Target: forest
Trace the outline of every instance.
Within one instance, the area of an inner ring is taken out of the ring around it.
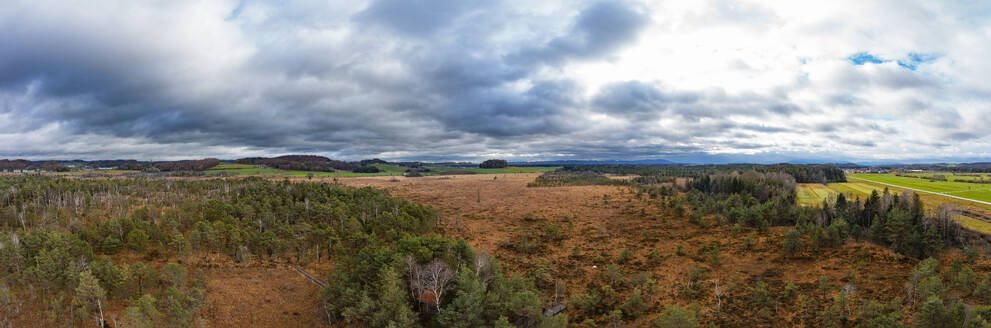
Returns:
[[[350,171],[359,168],[369,166],[361,163],[339,161],[320,156],[310,155],[287,155],[271,158],[260,157],[242,158],[235,161],[239,164],[264,165],[273,168],[285,170],[315,171],[328,172],[333,172],[336,170],[346,170]]]
[[[492,325],[530,325],[542,322],[539,300],[532,284],[518,276],[504,275],[496,260],[475,251],[463,241],[442,237],[432,231],[437,215],[428,208],[391,197],[386,192],[369,188],[352,188],[334,184],[264,180],[259,178],[231,179],[163,179],[145,178],[75,179],[21,176],[0,178],[0,278],[5,306],[18,311],[4,311],[3,323],[10,325],[18,312],[42,310],[21,308],[20,297],[44,304],[45,320],[51,325],[90,325],[87,323],[118,321],[127,326],[144,327],[198,325],[198,309],[207,297],[202,274],[181,263],[205,254],[222,254],[234,262],[267,261],[305,262],[332,259],[338,264],[326,293],[328,321],[376,327],[458,322]],[[122,313],[104,313],[107,302],[124,300],[130,304]],[[432,293],[433,306],[412,306],[425,291]],[[403,282],[409,274],[422,279]],[[124,263],[138,255],[142,260]]]

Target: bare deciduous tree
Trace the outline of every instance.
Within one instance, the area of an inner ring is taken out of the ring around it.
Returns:
[[[493,279],[493,270],[491,261],[490,257],[486,254],[482,253],[476,253],[475,260],[474,271],[479,279],[483,284],[487,284],[489,280]]]
[[[442,297],[445,289],[455,275],[454,273],[446,263],[439,259],[434,259],[420,269],[423,273],[426,290],[433,295],[439,313],[441,309],[440,306],[442,302]]]

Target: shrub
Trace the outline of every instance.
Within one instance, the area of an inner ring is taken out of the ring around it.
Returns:
[[[625,264],[627,262],[632,259],[633,256],[631,251],[628,249],[623,249],[619,255],[617,259],[617,263],[621,264]]]
[[[378,168],[378,167],[370,165],[365,165],[367,166],[360,166],[355,168],[352,172],[357,173],[378,173],[382,171]]]
[[[622,306],[622,310],[624,314],[628,317],[633,318],[637,318],[641,316],[646,309],[646,304],[640,291],[635,291],[629,296],[627,300]]]
[[[654,320],[652,322],[652,327],[665,328],[691,328],[698,327],[698,324],[695,313],[675,305],[665,307],[664,311]]]
[[[782,248],[785,253],[790,256],[793,256],[802,251],[803,243],[801,237],[801,233],[796,229],[792,229],[785,234],[783,243]]]

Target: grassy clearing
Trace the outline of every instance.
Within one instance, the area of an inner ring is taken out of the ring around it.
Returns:
[[[846,183],[833,183],[828,186],[835,191],[847,195],[849,199],[861,198],[862,199],[869,197],[875,189],[880,193],[886,188],[882,185],[875,185],[857,182],[848,182]]]
[[[797,189],[798,200],[799,204],[808,206],[821,204],[823,200],[827,199],[831,195],[839,193],[829,188],[831,187],[821,184],[800,184]]]

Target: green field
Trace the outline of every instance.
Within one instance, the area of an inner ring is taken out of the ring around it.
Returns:
[[[230,163],[222,163],[204,172],[209,173],[225,173],[237,175],[243,175],[299,177],[304,177],[311,174],[316,177],[342,177],[365,176],[402,176],[408,168],[402,166],[385,164],[373,164],[382,171],[375,173],[356,173],[348,171],[323,172],[313,171],[304,171],[284,170],[269,168],[264,168],[254,165]],[[537,173],[555,170],[559,167],[510,167],[495,169],[467,168],[460,168],[441,166],[427,166],[432,172],[423,173],[426,175],[434,175],[440,172],[453,171],[465,171],[482,174],[532,173]]]
[[[798,201],[800,205],[813,206],[819,205],[831,194],[843,193],[849,199],[864,199],[870,196],[874,190],[881,194],[886,187],[892,193],[901,193],[904,189],[866,182],[849,182],[845,183],[832,183],[827,186],[822,184],[799,184],[797,188]],[[927,207],[933,207],[943,203],[953,203],[968,207],[975,207],[991,212],[991,205],[971,202],[932,194],[918,193]],[[956,218],[965,228],[984,233],[991,233],[991,223],[975,218],[961,215]],[[973,199],[991,198],[991,191],[969,191],[965,192],[950,192],[951,195]]]
[[[797,189],[797,195],[799,204],[809,206],[821,204],[823,200],[827,199],[828,196],[832,194],[837,194],[837,192],[822,184],[800,184]]]
[[[982,184],[951,181],[932,181],[924,179],[900,176],[896,176],[893,174],[850,174],[849,177],[859,179],[882,183],[936,193],[950,195],[980,201],[991,202],[991,184]],[[973,179],[976,177],[954,176],[954,178],[966,178]]]
[[[949,181],[966,180],[979,179],[982,177],[986,180],[991,179],[991,173],[977,173],[966,175],[956,174],[952,172],[926,172],[924,173],[908,173],[903,175],[914,177],[918,177],[927,178],[931,177],[935,175],[942,175],[946,177]]]

